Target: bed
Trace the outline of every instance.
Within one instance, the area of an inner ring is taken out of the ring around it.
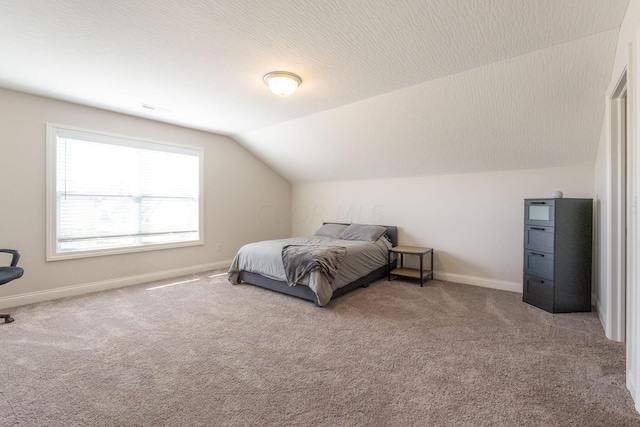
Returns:
[[[246,283],[312,301],[318,306],[324,306],[335,298],[359,287],[367,287],[369,283],[386,276],[390,268],[394,268],[396,263],[394,257],[389,265],[388,249],[397,245],[397,227],[361,224],[325,223],[311,236],[298,237],[287,239],[271,240],[247,244],[238,251],[228,272],[228,279],[233,284]]]

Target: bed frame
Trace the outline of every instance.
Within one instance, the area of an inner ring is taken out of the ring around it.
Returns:
[[[315,293],[307,286],[290,286],[284,281],[279,281],[254,273],[240,270],[238,279],[239,283],[246,283],[250,284],[307,300],[313,301],[316,306],[319,306]],[[331,300],[337,297],[360,287],[366,287],[372,282],[388,275],[388,272],[396,266],[395,259],[391,264],[385,265],[354,281],[334,291]],[[392,246],[397,246],[398,242],[397,226],[389,226],[383,225],[387,230],[387,234],[391,240]],[[325,224],[337,224],[350,225],[341,223],[322,223]]]

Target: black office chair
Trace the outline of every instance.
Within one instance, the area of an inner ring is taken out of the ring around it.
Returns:
[[[13,256],[10,266],[4,267],[0,267],[0,286],[11,281],[19,278],[23,275],[24,271],[21,267],[16,267],[20,257],[20,252],[16,250],[6,249],[0,249],[0,252],[9,253]],[[0,314],[0,319],[5,319],[5,323],[9,323],[15,321],[10,315],[6,314]]]

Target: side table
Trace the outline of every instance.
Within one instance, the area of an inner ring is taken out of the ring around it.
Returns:
[[[391,280],[392,275],[418,279],[420,280],[420,286],[423,287],[424,279],[428,278],[433,279],[433,249],[431,248],[408,246],[397,246],[388,250],[388,263],[390,266],[391,260],[391,254],[394,253],[399,255],[400,261],[398,268],[391,270],[391,267],[389,267],[388,279]],[[413,255],[419,257],[420,269],[404,267],[404,255]],[[424,270],[424,263],[423,259],[425,254],[430,254],[430,261],[429,270]]]

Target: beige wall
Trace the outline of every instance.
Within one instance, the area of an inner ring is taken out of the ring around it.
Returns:
[[[21,266],[26,270],[24,278],[0,287],[0,307],[8,307],[55,298],[227,266],[241,245],[254,240],[288,237],[292,228],[287,210],[272,216],[270,206],[291,206],[291,185],[230,138],[217,135],[8,90],[0,89],[0,193],[3,202],[0,211],[0,247],[16,248],[22,251]],[[205,148],[205,245],[201,246],[51,262],[45,262],[45,122],[61,124],[160,141],[166,141]],[[215,251],[218,243],[222,245],[221,252]]]
[[[596,174],[595,179],[596,197],[600,215],[596,228],[596,244],[598,259],[596,267],[595,284],[596,302],[605,331],[609,332],[610,325],[607,323],[613,314],[608,312],[610,287],[611,264],[609,266],[610,249],[608,244],[611,238],[609,227],[610,218],[608,217],[610,205],[615,198],[610,194],[611,186],[609,179],[611,172],[611,148],[609,116],[610,112],[610,98],[619,82],[621,77],[629,65],[629,45],[633,40],[640,25],[640,0],[630,0],[627,12],[620,28],[616,53],[608,89],[606,95],[602,101],[607,104],[598,151],[596,159]]]
[[[610,305],[614,301],[609,301],[614,285],[610,282],[615,274],[616,265],[611,265],[611,248],[609,244],[613,236],[610,229],[612,220],[609,216],[615,199],[611,193],[612,161],[610,157],[612,149],[610,135],[610,99],[622,76],[629,66],[629,49],[640,26],[640,0],[631,0],[619,32],[617,47],[610,82],[606,94],[603,98],[603,103],[607,104],[596,162],[595,186],[600,215],[596,224],[596,242],[598,253],[598,263],[596,267],[595,286],[596,302],[600,318],[607,335],[611,338],[611,323],[617,313],[610,312]],[[630,94],[628,99],[631,100],[634,94]],[[622,337],[613,337],[617,339],[622,339]]]
[[[374,223],[399,226],[399,243],[407,245],[421,245],[435,248],[435,269],[437,278],[471,284],[522,292],[523,238],[523,199],[549,197],[555,189],[563,191],[566,197],[593,198],[594,167],[587,166],[459,175],[293,185],[292,235],[312,234],[324,221]]]
[[[620,29],[616,53],[609,86],[603,100],[607,104],[596,162],[595,189],[601,214],[596,224],[598,257],[595,286],[598,314],[608,338],[625,342],[626,352],[626,385],[634,401],[636,410],[640,412],[640,349],[638,340],[640,300],[638,290],[638,239],[640,224],[636,207],[631,209],[625,237],[623,232],[617,229],[615,212],[618,207],[615,189],[616,165],[615,147],[611,137],[611,100],[623,74],[627,71],[627,137],[629,149],[627,155],[627,172],[630,184],[630,197],[626,204],[636,205],[640,178],[638,171],[640,163],[638,116],[640,109],[639,77],[640,63],[640,0],[630,0],[626,15]],[[618,238],[628,241],[628,256],[625,260],[614,244]],[[625,268],[627,275],[623,276],[620,266]]]
[[[595,193],[594,197],[595,201],[594,209],[594,253],[595,257],[593,291],[596,301],[593,302],[601,309],[605,309],[607,302],[607,297],[606,286],[608,273],[608,262],[607,258],[608,252],[608,238],[609,231],[607,225],[609,218],[609,213],[607,207],[610,202],[609,189],[609,183],[606,177],[608,173],[608,168],[606,162],[607,154],[606,152],[607,146],[601,142],[604,138],[607,127],[603,125],[601,140],[598,148],[597,159],[595,166]],[[601,321],[605,317],[601,311]]]

